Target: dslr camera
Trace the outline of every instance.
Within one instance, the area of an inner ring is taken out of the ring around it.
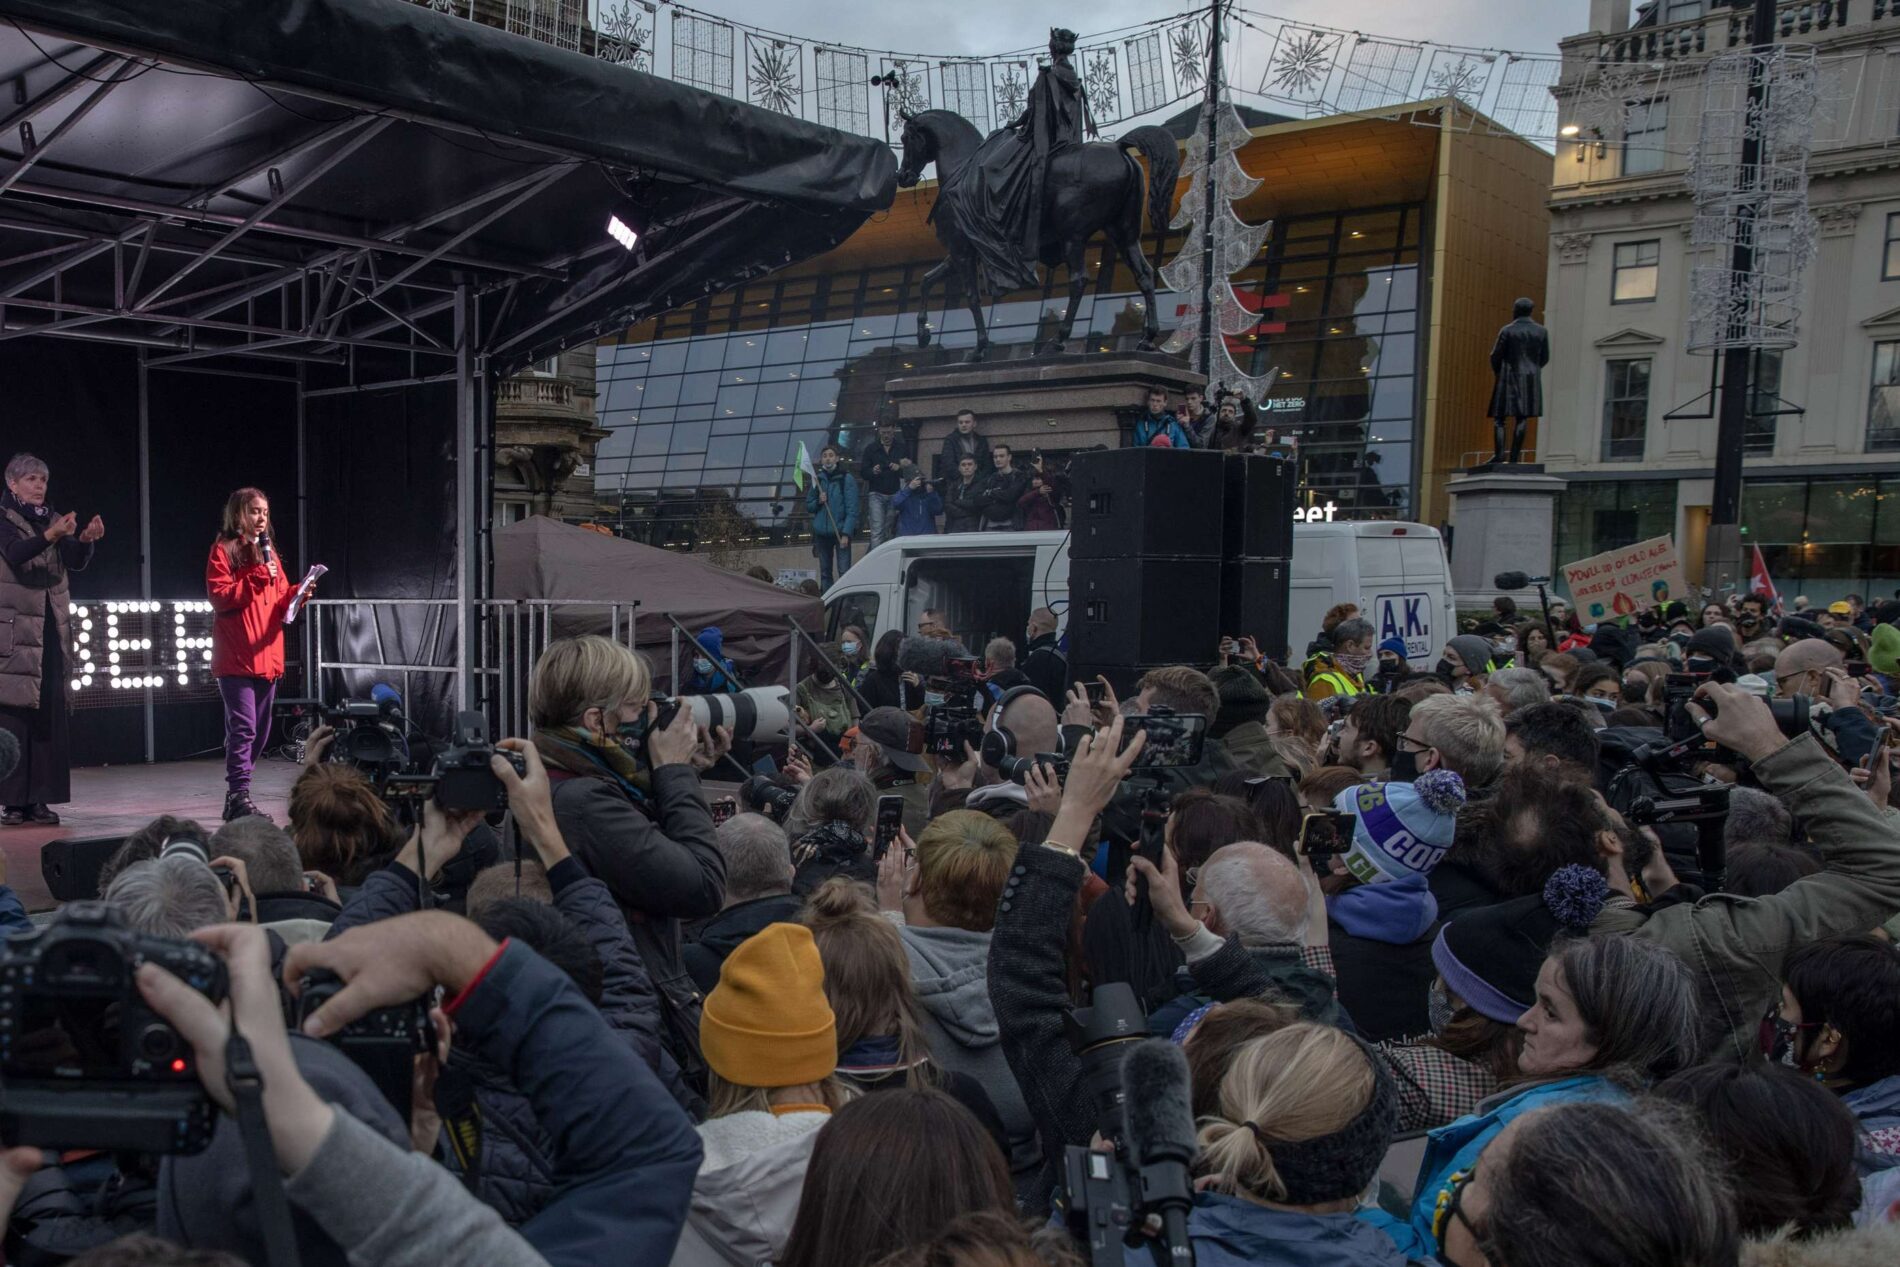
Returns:
[[[506,787],[490,766],[490,758],[501,754],[523,778],[526,774],[526,759],[518,753],[498,749],[489,741],[486,718],[481,712],[471,710],[458,713],[453,743],[438,752],[430,772],[425,775],[390,775],[385,785],[385,796],[392,800],[433,800],[445,812],[499,813],[507,807]]]
[[[9,937],[0,949],[0,1134],[9,1143],[53,1149],[93,1149],[151,1154],[193,1154],[209,1144],[217,1111],[200,1083],[194,1050],[170,1023],[146,1006],[135,982],[136,969],[149,962],[164,968],[217,1004],[226,998],[229,983],[223,961],[195,943],[147,936],[128,930],[118,911],[98,902],[70,903],[45,927]]]
[[[406,1122],[410,1118],[413,1102],[414,1056],[435,1050],[437,1036],[429,1013],[435,999],[427,995],[407,1003],[372,1011],[332,1034],[328,1039],[377,1084],[377,1088]],[[344,988],[343,980],[327,970],[317,970],[304,975],[292,1023],[300,1031],[305,1020]]]

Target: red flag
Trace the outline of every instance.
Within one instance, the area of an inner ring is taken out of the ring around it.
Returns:
[[[1781,601],[1767,569],[1759,545],[1753,545],[1750,582],[1750,593],[1761,595],[1768,599],[1771,609],[1779,615],[1781,608]]]

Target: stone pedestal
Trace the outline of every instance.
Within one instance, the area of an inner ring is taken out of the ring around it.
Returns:
[[[1556,563],[1553,559],[1555,499],[1565,486],[1564,479],[1542,473],[1542,467],[1504,465],[1476,470],[1452,477],[1445,486],[1452,503],[1453,536],[1450,563],[1457,604],[1462,608],[1485,606],[1500,593],[1493,579],[1500,571],[1523,571],[1533,576],[1550,574]],[[1523,602],[1523,593],[1508,590],[1510,596]]]
[[[991,441],[1005,441],[1018,453],[1047,448],[1071,450],[1098,446],[1119,447],[1126,444],[1125,427],[1144,411],[1147,389],[1158,385],[1168,392],[1171,407],[1179,412],[1185,388],[1204,386],[1206,379],[1167,355],[1139,352],[1053,356],[967,365],[947,365],[909,373],[890,381],[886,388],[905,431],[915,438],[917,454],[927,470],[960,409],[975,410],[978,431]]]

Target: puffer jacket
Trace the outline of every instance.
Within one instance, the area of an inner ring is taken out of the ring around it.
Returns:
[[[991,934],[955,928],[904,927],[900,928],[933,1062],[944,1070],[969,1075],[988,1091],[1010,1139],[1010,1166],[1020,1188],[1032,1182],[1043,1165],[1035,1121],[1005,1053],[997,1010],[992,1002],[989,978]],[[1065,946],[1074,894],[1057,925],[1057,935]]]
[[[1229,1195],[1206,1192],[1197,1195],[1188,1217],[1188,1233],[1198,1267],[1404,1267],[1410,1260],[1383,1234],[1347,1213],[1319,1215],[1270,1208]],[[1142,1267],[1155,1261],[1148,1246],[1125,1250],[1127,1267]]]
[[[698,1128],[705,1154],[693,1187],[686,1222],[670,1267],[755,1267],[776,1260],[792,1230],[812,1149],[830,1115],[822,1112],[795,1112],[778,1116],[762,1111],[746,1111],[707,1121]]]
[[[1900,812],[1875,807],[1813,736],[1803,735],[1752,766],[1754,777],[1804,825],[1810,844],[1818,850],[1826,869],[1798,880],[1777,894],[1754,898],[1715,893],[1695,901],[1639,909],[1626,900],[1606,906],[1591,931],[1626,932],[1657,941],[1679,955],[1697,977],[1709,1032],[1705,1050],[1710,1058],[1746,1061],[1757,1055],[1757,1023],[1779,991],[1787,956],[1796,948],[1818,939],[1872,929],[1900,910]]]

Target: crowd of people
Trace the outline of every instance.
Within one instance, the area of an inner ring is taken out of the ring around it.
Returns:
[[[879,420],[869,441],[854,455],[836,443],[823,446],[805,498],[823,589],[850,567],[852,543],[861,537],[872,549],[897,536],[988,531],[1055,530],[1067,525],[1071,492],[1069,477],[1059,462],[1039,452],[1019,456],[1007,442],[986,439],[974,411],[963,408],[929,464],[915,456],[892,420]],[[1150,388],[1141,412],[1133,421],[1129,439],[1133,446],[1291,452],[1294,440],[1260,427],[1255,404],[1237,393],[1216,391],[1219,403],[1210,407],[1204,389],[1189,387],[1176,410],[1164,388]]]
[[[491,767],[509,795],[501,825],[428,806],[404,829],[370,779],[314,737],[283,828],[246,816],[215,831],[166,817],[128,838],[101,874],[102,900],[133,930],[194,940],[226,961],[231,1001],[224,1011],[154,964],[137,969],[142,999],[189,1041],[207,1094],[231,1112],[224,1043],[235,1025],[256,1055],[277,1178],[254,1170],[229,1119],[202,1154],[151,1158],[15,1149],[0,1155],[9,1261],[160,1265],[270,1261],[267,1189],[281,1178],[303,1262],[1013,1267],[1081,1262],[1070,1149],[1128,1156],[1104,1121],[1070,1013],[1122,987],[1136,1012],[1125,1034],[1180,1048],[1194,1132],[1185,1246],[1203,1266],[1710,1267],[1893,1262],[1900,1248],[1900,820],[1894,813],[1894,608],[1779,619],[1747,600],[1593,629],[1524,618],[1507,604],[1419,671],[1350,610],[1331,612],[1302,664],[1272,664],[1247,637],[1221,638],[1207,663],[1149,669],[1124,704],[1108,682],[1069,683],[1050,612],[983,649],[981,743],[933,756],[919,739],[945,685],[901,670],[908,639],[943,640],[938,623],[867,644],[853,629],[798,695],[811,730],[836,739],[743,786],[728,816],[706,782],[732,737],[656,711],[645,661],[603,637],[557,641],[532,670],[530,739],[507,739]],[[376,1010],[407,1006],[432,1018],[411,1078],[378,1081],[328,1038]],[[1170,712],[1210,723],[1195,763],[1149,768],[1145,724]],[[287,1024],[309,972],[344,984],[301,1025]],[[1657,817],[1656,797],[1725,795],[1720,814]],[[1154,1262],[1158,1224],[1135,1209],[1123,1261]],[[1687,713],[1700,746],[1658,766],[1673,709]],[[734,669],[704,635],[693,672],[714,690]],[[879,833],[879,797],[902,797],[902,828]]]

